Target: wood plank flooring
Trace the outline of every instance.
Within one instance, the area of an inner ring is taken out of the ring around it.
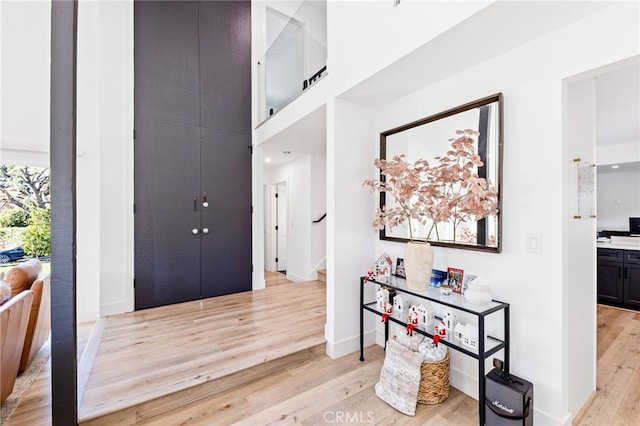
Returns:
[[[143,404],[148,404],[167,395],[173,395],[173,401],[189,402],[193,397],[191,389],[236,373],[244,369],[284,357],[324,343],[324,328],[326,313],[326,287],[318,282],[282,284],[253,292],[246,292],[140,311],[106,318],[101,341],[79,410],[79,422],[81,423]],[[142,419],[139,408],[135,414],[135,422]]]
[[[33,384],[11,416],[6,426],[46,426],[51,425],[51,360],[49,360],[43,367],[38,377]],[[94,322],[85,322],[77,325],[77,339],[78,359],[80,359],[93,328]]]
[[[577,415],[573,424],[582,426],[619,425],[635,426],[640,425],[640,312],[609,307],[602,305],[598,305],[597,314],[597,321],[598,327],[596,393]]]
[[[378,381],[384,354],[382,347],[373,346],[365,350],[365,362],[359,362],[359,354],[352,354],[333,361],[322,352],[315,358],[303,364],[294,364],[276,374],[257,380],[209,399],[185,406],[160,418],[141,424],[148,425],[182,424],[203,425],[238,425],[295,424],[309,425],[322,424],[343,424],[366,423],[380,425],[395,424],[418,425],[473,425],[477,423],[477,401],[452,388],[449,399],[442,405],[418,405],[415,417],[403,416],[374,395],[374,385]]]
[[[278,285],[291,283],[293,282],[287,279],[285,274],[278,272],[269,272],[265,271],[265,283],[266,287],[272,287]]]
[[[419,405],[414,419],[401,415],[377,398],[372,391],[378,377],[384,354],[381,348],[376,346],[365,349],[365,363],[358,362],[358,354],[352,354],[336,360],[326,357],[321,346],[310,350],[316,356],[292,361],[286,368],[198,402],[192,402],[155,418],[151,418],[141,423],[147,425],[195,424],[201,425],[236,424],[249,425],[270,423],[337,424],[339,419],[346,420],[348,415],[352,423],[431,425],[443,426],[477,424],[477,401],[452,388],[449,399],[438,405]],[[638,412],[640,401],[640,368],[637,364],[639,334],[640,313],[598,305],[598,390],[594,398],[585,405],[574,422],[575,425],[640,425]],[[51,425],[50,412],[39,411],[31,404],[17,408],[8,425]],[[46,385],[31,391],[28,395],[32,400],[48,401],[51,393]],[[32,417],[18,412],[22,410],[35,412]]]

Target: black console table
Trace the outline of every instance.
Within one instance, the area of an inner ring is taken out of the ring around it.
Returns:
[[[439,288],[431,287],[423,293],[407,288],[406,280],[398,277],[384,278],[380,277],[370,280],[360,277],[360,361],[364,361],[364,312],[368,311],[380,316],[384,313],[377,309],[376,302],[364,302],[364,290],[366,285],[377,285],[384,286],[390,290],[409,295],[418,300],[418,305],[420,299],[436,304],[445,306],[474,315],[477,319],[478,337],[477,350],[464,345],[453,336],[453,332],[447,332],[447,337],[440,337],[440,343],[471,357],[478,360],[478,375],[479,425],[485,425],[485,407],[484,403],[485,389],[485,360],[500,350],[504,350],[504,371],[509,372],[509,341],[510,325],[509,304],[494,300],[483,306],[473,305],[466,301],[462,295],[457,293],[447,296],[441,294]],[[485,331],[485,318],[489,315],[503,311],[504,320],[503,339],[487,335]],[[385,323],[385,343],[388,339],[388,320],[406,327],[406,319],[391,315]],[[426,331],[419,328],[413,328],[414,332],[433,338],[434,333],[432,326]],[[436,321],[440,322],[441,318],[436,317]]]

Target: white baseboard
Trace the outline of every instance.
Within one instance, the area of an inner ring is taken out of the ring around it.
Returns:
[[[289,272],[290,271],[287,271],[286,278],[291,281],[296,282],[301,282],[312,281],[312,279],[307,277],[300,276]]]
[[[327,339],[326,348],[326,352],[329,357],[333,359],[336,359],[349,354],[360,350],[360,345],[359,336],[355,336],[338,342],[332,342]],[[365,348],[374,344],[376,340],[375,330],[365,332],[364,341],[364,346]]]
[[[104,317],[114,315],[131,312],[135,309],[131,306],[127,306],[129,305],[125,302],[116,302],[118,303],[104,304],[100,305],[100,317]]]
[[[534,408],[534,423],[537,425],[564,425],[568,426],[572,424],[571,421],[572,416],[570,414],[566,414],[563,420],[554,417],[543,411],[538,408]],[[534,400],[535,398],[535,391],[534,393]]]
[[[450,373],[450,385],[461,391],[472,398],[478,401],[478,384],[479,386],[477,375],[468,374],[455,368],[451,368]],[[568,414],[561,419],[552,416],[538,408],[534,408],[534,423],[537,425],[571,425],[571,416]],[[535,389],[534,391],[534,400],[535,398]]]
[[[263,278],[263,280],[258,280],[254,281],[252,288],[252,290],[260,290],[265,288],[266,286],[266,282]]]
[[[474,375],[452,367],[450,371],[450,385],[454,387],[477,401],[479,384],[477,374],[477,369]],[[327,355],[335,359],[359,350],[359,336],[357,336],[338,342],[330,342],[327,338],[326,351]],[[562,418],[554,417],[543,411],[538,408],[534,408],[534,417],[536,425],[570,425],[572,417],[569,413]],[[365,332],[364,347],[366,348],[374,344],[384,347],[384,328],[380,328],[376,327],[376,329]]]

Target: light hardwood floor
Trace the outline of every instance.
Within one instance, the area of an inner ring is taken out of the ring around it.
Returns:
[[[357,353],[335,360],[326,357],[321,346],[313,349],[315,356],[293,361],[285,368],[236,388],[232,388],[205,400],[184,405],[158,418],[152,419],[140,424],[192,424],[209,425],[228,424],[257,425],[272,422],[311,424],[337,423],[338,416],[345,421],[348,415],[352,422],[380,424],[471,425],[477,423],[477,402],[452,387],[450,396],[444,403],[436,405],[419,405],[415,418],[404,417],[378,399],[373,392],[373,387],[378,378],[384,355],[382,349],[376,346],[367,349],[365,353],[366,362],[359,363]],[[575,425],[623,425],[636,426],[640,424],[640,313],[603,306],[598,306],[597,391],[594,398],[587,403],[574,422]],[[9,425],[50,425],[50,411],[36,409],[32,403],[29,407],[21,405],[11,419]],[[50,393],[48,387],[45,385],[32,389],[27,398],[47,403]],[[44,372],[43,382],[48,381],[48,373]],[[33,412],[30,417],[19,411]]]
[[[46,426],[51,425],[51,360],[49,360],[42,369],[38,377],[34,382],[10,418],[7,426],[37,426],[41,425]],[[78,360],[80,359],[93,328],[94,322],[85,322],[77,325],[77,332]]]
[[[266,287],[270,287],[278,285],[291,283],[291,281],[287,279],[285,274],[278,272],[269,272],[265,271],[265,283]]]
[[[102,335],[78,413],[80,423],[98,419],[105,424],[114,420],[136,422],[159,415],[173,405],[180,405],[220,390],[219,379],[236,374],[252,366],[261,365],[324,343],[324,328],[326,313],[326,288],[322,283],[314,282],[282,284],[251,292],[245,292],[138,311],[106,318]]]
[[[614,308],[598,305],[597,314],[597,321],[598,327],[596,393],[577,415],[573,424],[582,426],[619,425],[640,426],[640,312]]]

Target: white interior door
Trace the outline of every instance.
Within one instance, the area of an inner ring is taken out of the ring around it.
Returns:
[[[288,207],[287,187],[285,182],[276,184],[276,239],[277,243],[276,254],[276,267],[277,271],[285,271],[287,267],[287,255]]]
[[[271,217],[270,190],[270,186],[266,184],[263,187],[263,197],[264,209],[263,220],[264,264],[265,271],[274,271],[274,266],[271,261],[273,257],[273,251],[271,248],[271,234],[270,229]]]

